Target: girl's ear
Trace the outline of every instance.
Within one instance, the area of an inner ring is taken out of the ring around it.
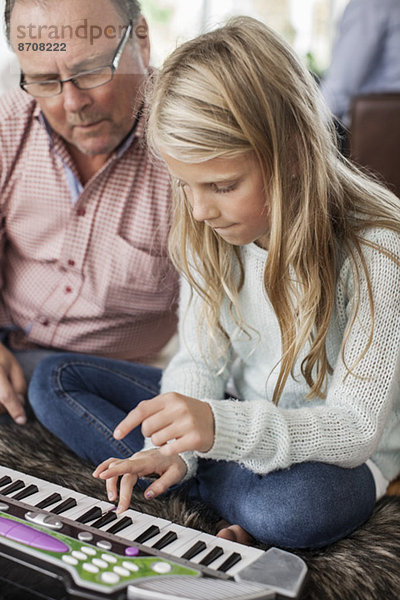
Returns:
[[[135,29],[136,42],[142,57],[143,63],[146,68],[148,68],[150,63],[150,48],[149,31],[147,22],[145,18],[141,15],[140,15],[136,24]]]

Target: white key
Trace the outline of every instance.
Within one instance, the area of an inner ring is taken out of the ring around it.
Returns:
[[[86,513],[88,510],[94,506],[96,502],[95,499],[89,497],[85,497],[77,500],[77,505],[69,510],[62,513],[62,516],[74,520]]]
[[[168,528],[176,532],[178,536],[178,539],[166,546],[163,550],[167,553],[173,556],[180,557],[183,553],[183,549],[181,552],[182,547],[189,548],[193,546],[202,532],[186,527],[181,526],[179,525],[173,524]],[[165,535],[166,531],[162,531],[154,540],[149,540],[149,545],[152,546],[160,539]]]
[[[57,490],[51,485],[43,486],[39,486],[37,482],[32,477],[32,483],[38,485],[39,491],[32,495],[22,501],[34,507],[39,503],[54,493],[57,493]],[[51,507],[56,505],[58,503],[56,502],[52,505],[43,510],[51,510]]]
[[[36,480],[34,479],[30,476],[23,473],[17,473],[14,475],[9,475],[11,478],[13,482],[17,480],[21,480],[24,482],[25,486],[26,487],[32,483],[35,483],[37,486]],[[19,493],[24,488],[21,488],[21,489],[15,492],[13,492],[13,495]],[[0,476],[2,476],[1,473]]]
[[[171,525],[171,522],[165,519],[160,518],[145,514],[129,509],[120,516],[127,516],[132,518],[133,522],[131,525],[117,534],[120,537],[126,540],[132,541],[148,529],[152,525],[158,526],[161,530],[165,527]],[[152,541],[155,537],[148,541],[148,545],[151,545]]]
[[[176,557],[182,557],[184,553],[190,549],[196,543],[200,541],[204,541],[206,545],[205,549],[189,560],[194,563],[199,563],[212,549],[216,545],[214,536],[210,536],[202,532],[198,532],[198,536],[193,540],[188,540],[182,544],[176,552]],[[212,541],[208,538],[212,538],[213,544],[210,542]]]
[[[160,533],[159,533],[151,538],[146,542],[144,542],[145,545],[151,547],[153,546],[171,530],[175,531],[175,527],[174,524],[169,521],[167,521],[167,523],[162,527],[161,528],[159,523],[153,522],[150,524],[158,525],[159,528],[160,526]]]
[[[30,496],[25,499],[25,503],[34,506],[33,502],[34,500],[36,505],[41,500],[54,493],[59,493],[62,499],[53,505],[44,510],[50,510],[65,500],[70,497],[74,497],[77,501],[85,499],[89,497],[59,485],[51,483],[41,479],[4,467],[0,467],[0,475],[9,475],[13,481],[17,479],[22,479],[26,485],[33,484],[37,485],[39,491],[34,495]],[[65,511],[64,515],[70,514],[71,508],[70,511]]]
[[[111,504],[110,502],[104,502],[101,500],[95,500],[93,506],[97,506],[100,508],[101,512],[101,516],[102,516],[107,513],[114,508],[115,508],[115,504]],[[110,523],[108,523],[102,527],[97,527],[95,528],[99,531],[105,531],[116,521],[110,521]],[[98,517],[86,525],[93,525],[93,523],[102,517]],[[79,512],[79,516],[83,515],[86,510]]]
[[[100,503],[100,501],[96,501],[96,499],[91,498],[73,490],[68,490],[68,494],[64,494],[63,500],[66,500],[68,498],[75,498],[77,505],[61,513],[61,516],[74,520],[78,516],[82,515],[91,506],[95,503]],[[59,502],[56,506],[60,504]]]
[[[78,502],[81,495],[79,493],[75,492],[71,489],[68,494],[61,494],[62,496],[62,500],[53,505],[51,505],[47,510],[51,511],[57,507],[69,498],[74,498],[78,504]],[[66,510],[61,513],[60,512],[60,516],[67,517],[75,507],[72,508],[67,510]]]
[[[51,489],[51,493],[54,491],[53,488],[58,488],[63,489],[59,486],[57,486],[46,481],[15,470],[0,466],[0,478],[4,475],[10,476],[13,481],[19,479],[23,480],[28,486],[31,483],[36,484],[40,491],[50,489]]]
[[[53,492],[54,491],[43,490],[39,490],[39,491],[24,499],[22,500],[27,504],[28,504],[33,507],[34,507],[43,500],[50,496]],[[43,510],[50,510],[52,505]],[[54,502],[54,507],[57,503],[58,502]]]
[[[232,576],[257,559],[260,555],[265,554],[263,550],[255,548],[213,536],[210,536],[210,545],[222,547],[224,551],[224,554],[209,565],[209,568],[217,570],[232,553],[236,552],[240,554],[242,558],[237,564],[227,571]]]
[[[214,548],[219,547],[223,549],[223,554],[219,558],[215,560],[207,566],[213,569],[217,563],[222,563],[231,553],[231,551],[225,549],[226,545],[223,544],[223,541],[216,537],[205,533],[201,533],[196,539],[194,543],[202,541],[206,544],[206,548],[195,556],[189,560],[194,563],[199,564]],[[184,548],[180,548],[180,556],[182,556],[185,552],[191,548],[193,544],[186,544]]]
[[[131,535],[140,528],[141,529],[144,523],[146,529],[150,524],[148,521],[148,516],[140,512],[129,509],[120,515],[117,520],[114,521],[103,528],[104,531],[110,528],[121,520],[126,516],[132,518],[132,524],[122,530],[115,535],[125,539],[130,540],[132,539]]]
[[[113,505],[106,503],[100,501],[90,497],[83,497],[77,501],[77,506],[62,514],[66,517],[72,520],[76,521],[79,517],[83,516],[86,512],[95,506],[99,506],[102,513],[110,509]]]
[[[33,507],[42,500],[50,495],[54,490],[49,484],[45,485],[38,485],[41,483],[35,478],[21,473],[18,478],[24,481],[25,487],[13,493],[8,497],[15,498],[22,492],[30,485],[36,485],[38,488],[38,492],[25,497],[20,500],[20,501]]]
[[[50,483],[40,479],[21,473],[17,476],[24,481],[27,487],[30,484],[35,484],[39,489],[39,491],[21,500],[30,506],[34,506],[47,497],[54,493],[59,493],[62,499],[54,503],[45,509],[49,511],[68,497],[71,496],[71,491],[58,485]]]
[[[7,475],[13,479],[17,479],[20,478],[21,474],[21,473],[9,468],[4,466],[0,466],[0,476],[2,477]]]

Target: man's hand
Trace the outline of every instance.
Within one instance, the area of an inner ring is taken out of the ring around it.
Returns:
[[[27,388],[22,369],[15,357],[4,345],[0,343],[0,413],[8,412],[17,424],[24,424],[26,421],[26,415],[24,410],[25,396]]]
[[[172,392],[160,395],[150,400],[140,402],[115,429],[114,434],[115,439],[121,439],[140,424],[143,436],[151,438],[153,444],[160,447],[160,453],[166,456],[174,455],[187,451],[208,452],[214,443],[214,418],[209,404],[193,398]]]
[[[110,458],[99,465],[93,473],[94,477],[106,480],[106,487],[109,500],[114,501],[118,498],[117,483],[121,476],[119,499],[117,514],[123,512],[129,508],[133,488],[139,478],[153,473],[158,474],[159,478],[149,485],[144,494],[147,499],[153,498],[163,493],[172,485],[179,482],[186,475],[186,465],[182,458],[178,456],[167,457],[161,454],[159,449],[149,449],[137,453],[128,459],[122,459]]]

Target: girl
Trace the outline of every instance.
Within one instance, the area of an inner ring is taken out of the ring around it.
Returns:
[[[185,481],[188,496],[208,504],[229,524],[218,535],[248,543],[250,535],[265,543],[294,548],[324,546],[349,534],[368,518],[387,485],[400,469],[400,202],[393,194],[365,176],[339,155],[316,84],[283,41],[259,21],[243,17],[179,47],[166,62],[153,89],[148,127],[148,141],[167,163],[174,185],[175,213],[169,251],[182,276],[180,307],[180,349],[162,376],[160,396],[158,369],[82,356],[63,355],[44,361],[31,382],[30,399],[38,418],[83,457],[95,462],[113,454],[93,474],[105,480],[111,501],[117,498],[117,481],[120,476],[118,512],[127,509],[137,479],[155,472],[159,475],[144,491],[148,499],[164,493],[173,485]]]

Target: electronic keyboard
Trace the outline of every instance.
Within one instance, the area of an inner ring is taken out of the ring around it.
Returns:
[[[4,573],[13,571],[10,566],[17,563],[20,569],[48,575],[54,582],[54,595],[37,596],[50,599],[75,598],[122,600],[206,600],[247,600],[285,598],[299,598],[307,573],[307,564],[294,554],[273,547],[266,551],[225,540],[167,520],[131,509],[118,516],[114,505],[0,465],[0,580],[8,580]]]

